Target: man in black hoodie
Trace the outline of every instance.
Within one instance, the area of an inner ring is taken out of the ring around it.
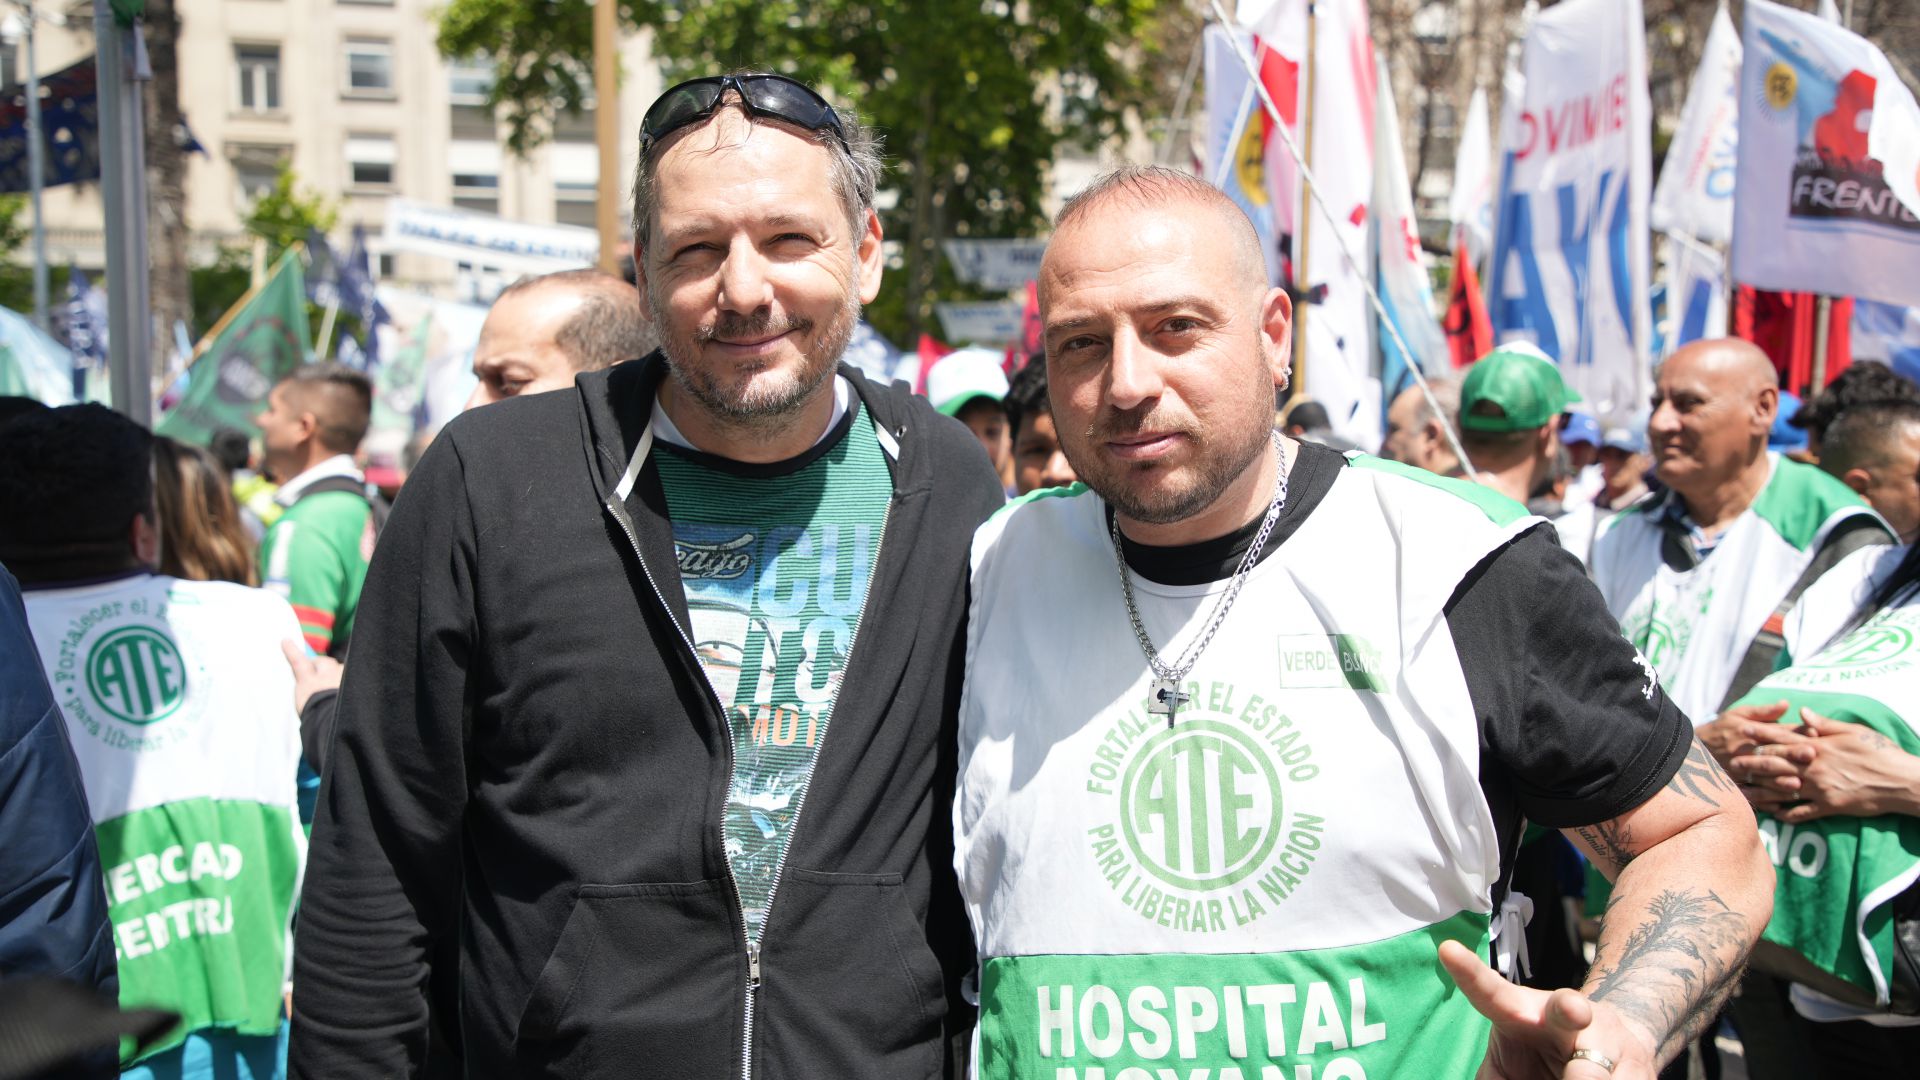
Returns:
[[[316,822],[296,948],[293,1075],[316,1078],[418,1075],[426,1064],[429,978],[435,1007],[456,1007],[467,1076],[944,1077],[958,1073],[972,1017],[958,987],[974,958],[952,871],[950,814],[970,535],[1001,498],[979,443],[902,387],[876,387],[837,361],[882,273],[881,229],[871,204],[880,162],[871,133],[803,86],[775,75],[742,75],[686,82],[662,95],[642,124],[635,211],[638,278],[663,349],[642,360],[579,376],[573,391],[512,399],[455,420],[426,454],[385,530],[367,582]],[[444,1003],[438,945],[457,941],[457,1006]]]

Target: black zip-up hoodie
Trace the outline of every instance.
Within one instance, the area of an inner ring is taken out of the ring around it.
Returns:
[[[880,387],[841,369],[892,442],[893,500],[864,615],[768,912],[753,990],[741,915],[723,851],[721,825],[731,766],[729,731],[682,629],[689,624],[662,488],[649,462],[624,500],[615,491],[649,419],[664,365],[658,355],[578,377],[574,389],[501,402],[456,419],[433,444],[393,509],[367,579],[314,828],[297,932],[291,1075],[316,1080],[418,1075],[427,1055],[429,968],[436,1008],[456,1002],[464,1072],[471,1077],[905,1078],[954,1076],[973,1017],[958,988],[974,957],[952,867],[951,812],[971,533],[1002,501],[998,482],[972,435],[899,385]]]

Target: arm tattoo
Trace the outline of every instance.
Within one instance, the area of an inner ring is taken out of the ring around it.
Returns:
[[[1749,930],[1747,917],[1731,909],[1714,891],[1664,890],[1645,909],[1647,920],[1629,934],[1615,958],[1602,957],[1588,977],[1590,999],[1604,1000],[1648,1029],[1659,1042],[1659,1053],[1663,1061],[1675,1047],[1682,1047],[1710,1022],[1738,980]],[[1610,901],[1605,917],[1610,919],[1627,914]]]
[[[1622,819],[1614,819],[1587,826],[1576,827],[1574,831],[1586,844],[1593,854],[1610,865],[1611,877],[1616,877],[1638,852],[1630,825]]]
[[[1740,799],[1739,790],[1699,740],[1694,738],[1684,761],[1666,787],[1669,791],[1719,807],[1721,803],[1713,793],[1717,792]]]

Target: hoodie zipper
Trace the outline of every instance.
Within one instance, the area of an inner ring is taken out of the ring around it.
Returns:
[[[604,505],[628,539],[651,590],[695,662],[711,701],[719,711],[727,731],[728,780],[721,827],[724,850],[724,817],[732,803],[736,774],[733,721],[729,711],[720,706],[719,697],[686,629],[679,622],[648,567],[629,518],[611,497]],[[744,1009],[741,1080],[751,1080],[755,1007],[762,980],[761,943],[754,940],[747,929],[744,900],[729,857],[722,855],[741,921],[741,932],[748,966]],[[854,635],[849,644],[847,667],[843,669],[842,686],[858,645],[875,573],[880,565],[893,510],[898,496],[890,494],[869,571],[868,588],[863,594],[856,618]],[[786,845],[782,848],[762,912],[762,936],[770,920],[772,906],[784,869],[786,857],[793,844],[813,772],[811,768],[797,794]],[[824,748],[827,734],[823,733],[814,754],[816,763]]]

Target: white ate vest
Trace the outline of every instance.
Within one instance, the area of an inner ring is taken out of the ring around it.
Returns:
[[[1127,619],[1101,500],[1078,486],[1009,506],[975,537],[956,819],[956,865],[982,964],[978,1076],[1108,1078],[1161,1075],[1235,1077],[1470,1076],[1484,1050],[1486,1027],[1443,974],[1434,950],[1448,936],[1484,949],[1501,852],[1479,781],[1479,727],[1443,608],[1463,576],[1489,553],[1540,520],[1488,490],[1356,456],[1300,528],[1251,573],[1235,605],[1182,687],[1192,697],[1173,725],[1145,710],[1151,675]],[[1133,577],[1140,619],[1163,656],[1179,657],[1197,634],[1226,583],[1174,588]]]
[[[1728,527],[1709,556],[1690,570],[1677,570],[1664,563],[1657,501],[1647,500],[1611,518],[1594,544],[1589,571],[1626,637],[1648,658],[1672,701],[1698,726],[1714,720],[1747,649],[1837,525],[1852,516],[1873,512],[1841,483],[1816,468],[1769,454],[1772,472],[1758,499]]]

